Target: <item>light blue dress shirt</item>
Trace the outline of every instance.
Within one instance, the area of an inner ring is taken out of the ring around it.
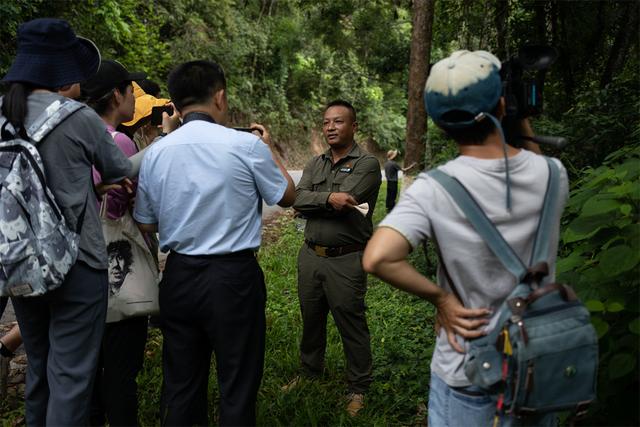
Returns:
[[[141,165],[134,214],[136,221],[146,224],[158,223],[160,244],[162,251],[172,250],[185,255],[203,255],[224,254],[259,248],[261,241],[261,222],[262,200],[271,206],[281,200],[287,187],[287,182],[272,157],[269,147],[255,135],[196,119],[187,123],[148,148]]]

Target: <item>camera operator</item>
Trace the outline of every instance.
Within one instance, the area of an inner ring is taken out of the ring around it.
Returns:
[[[470,384],[463,370],[467,341],[484,335],[492,328],[497,310],[516,284],[516,280],[500,263],[443,187],[427,174],[423,172],[404,194],[394,209],[381,223],[366,248],[363,260],[364,268],[392,285],[426,299],[437,307],[437,340],[431,364],[431,382],[428,407],[429,426],[491,425],[496,411],[496,406],[486,393]],[[529,145],[533,150],[525,150],[506,144],[499,121],[506,114],[499,71],[502,63],[493,55],[483,51],[458,51],[433,66],[425,88],[425,101],[428,113],[437,125],[456,141],[460,156],[438,168],[459,181],[469,192],[521,259],[529,260],[546,190],[549,171],[547,163],[535,145]],[[437,243],[441,259],[436,285],[408,263],[407,255],[427,239]],[[555,265],[560,217],[569,192],[566,171],[559,161],[554,159],[562,171],[550,251],[553,255],[549,265]],[[556,421],[549,417],[545,419],[525,420],[536,425],[550,425]],[[509,425],[516,420],[503,416],[501,425]],[[532,133],[528,123],[524,121],[522,133]],[[548,277],[553,280],[555,272],[551,271]]]
[[[163,388],[161,402],[161,425],[208,425],[207,393],[211,354],[215,351],[219,386],[219,425],[255,425],[255,404],[263,369],[265,337],[265,305],[266,293],[263,274],[255,255],[261,240],[261,200],[284,207],[291,206],[295,198],[295,186],[275,153],[269,134],[263,126],[255,124],[250,127],[262,131],[262,137],[228,128],[228,110],[225,75],[220,66],[210,61],[192,61],[177,66],[169,76],[168,87],[171,98],[183,121],[182,126],[148,148],[141,167],[134,216],[140,227],[149,232],[158,231],[162,252],[170,250],[159,292],[161,330],[163,334]]]

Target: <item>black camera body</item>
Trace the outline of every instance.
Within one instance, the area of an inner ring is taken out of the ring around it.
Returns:
[[[543,91],[545,75],[550,66],[555,62],[558,56],[557,50],[553,47],[540,45],[531,45],[520,48],[518,54],[504,62],[500,73],[503,84],[503,94],[506,104],[506,114],[503,120],[503,129],[507,140],[511,145],[522,146],[522,138],[518,133],[518,121],[528,117],[540,115],[543,111]]]
[[[504,62],[501,71],[501,76],[503,83],[503,91],[506,102],[507,116],[512,116],[520,119],[541,114],[543,110],[543,94],[544,80],[546,72],[555,61],[558,55],[555,48],[548,46],[523,46],[517,55]]]

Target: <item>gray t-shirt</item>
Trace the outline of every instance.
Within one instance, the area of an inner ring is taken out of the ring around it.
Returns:
[[[402,234],[415,250],[424,239],[436,239],[448,271],[466,307],[473,308],[489,307],[495,311],[515,286],[516,280],[502,265],[475,231],[448,193],[434,180],[425,173],[421,173],[413,184],[407,189],[394,209],[379,225],[394,229]],[[548,180],[548,166],[544,158],[525,150],[508,159],[509,163],[512,197],[512,212],[506,209],[505,163],[503,159],[482,159],[466,156],[460,156],[439,168],[443,171],[456,178],[464,185],[522,260],[528,263],[530,257]],[[470,385],[463,371],[464,355],[455,351],[448,342],[445,331],[441,330],[437,340],[430,369],[451,386],[457,387]],[[550,243],[550,273],[546,280],[554,280],[560,218],[568,195],[568,181],[566,171],[558,159],[554,159],[561,169],[559,201]],[[438,285],[450,291],[444,271],[438,268]],[[493,328],[496,320],[495,314],[487,329]]]
[[[85,107],[74,113],[52,130],[38,146],[43,163],[48,187],[53,191],[56,202],[62,211],[69,227],[74,230],[86,203],[86,210],[82,226],[78,259],[97,269],[107,269],[107,253],[97,206],[97,199],[93,189],[92,164],[99,171],[105,182],[113,182],[129,174],[131,163],[116,145],[106,129],[105,123],[91,108]],[[28,112],[25,124],[28,128],[52,102],[65,98],[55,93],[32,93],[28,98]],[[0,116],[0,122],[6,121]]]

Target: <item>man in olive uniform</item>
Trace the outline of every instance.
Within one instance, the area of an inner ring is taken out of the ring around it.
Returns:
[[[364,395],[371,382],[372,363],[369,332],[365,315],[366,274],[361,265],[363,250],[372,233],[372,217],[381,181],[380,165],[377,159],[360,148],[353,139],[358,127],[354,108],[349,102],[338,100],[328,104],[324,111],[323,134],[329,146],[328,151],[312,159],[306,166],[296,191],[295,209],[306,217],[305,242],[299,252],[298,265],[298,291],[303,321],[303,334],[300,346],[300,356],[303,374],[317,376],[322,373],[326,343],[326,331],[327,313],[331,312],[342,339],[347,362],[347,376],[349,387],[347,410],[353,417],[364,405]]]

